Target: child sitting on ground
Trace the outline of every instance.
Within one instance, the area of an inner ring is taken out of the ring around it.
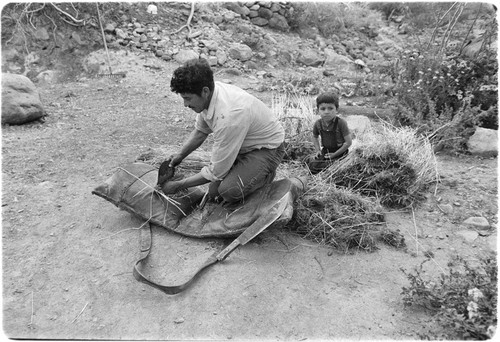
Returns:
[[[312,135],[313,135],[313,142],[316,152],[316,154],[307,158],[306,163],[312,173],[315,174],[329,167],[335,161],[347,155],[348,149],[352,143],[352,138],[346,120],[337,116],[339,107],[339,99],[338,95],[332,92],[327,92],[319,95],[316,100],[317,108],[317,114],[322,117],[314,123]],[[321,137],[321,146],[320,144],[319,137]]]

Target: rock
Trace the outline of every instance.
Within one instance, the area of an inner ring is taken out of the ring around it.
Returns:
[[[269,20],[270,19],[273,17],[273,11],[267,8],[261,7],[258,11],[259,17]]]
[[[307,66],[311,66],[315,67],[319,66],[324,63],[324,59],[316,50],[308,49],[306,50],[300,51],[298,56],[297,57],[296,62]]]
[[[271,19],[268,21],[269,27],[285,32],[288,32],[290,28],[287,21],[285,17],[279,14],[275,13],[274,13]]]
[[[349,129],[353,135],[353,137],[358,136],[363,133],[372,126],[369,118],[363,115],[349,115],[344,117],[344,118],[347,122]]]
[[[157,14],[157,6],[153,4],[149,4],[147,8],[147,13],[155,15]]]
[[[249,18],[254,18],[258,17],[258,12],[256,11],[250,10],[249,14],[248,15]]]
[[[224,2],[224,7],[244,17],[248,16],[248,15],[250,11],[247,7],[243,6],[241,6],[236,2],[226,2],[225,4]]]
[[[218,65],[218,60],[216,56],[208,56],[207,60],[209,65],[211,66],[215,66]]]
[[[38,91],[32,81],[26,77],[21,75],[2,73],[2,124],[13,124],[18,125],[37,120],[45,116],[45,111],[43,108]]]
[[[274,12],[279,12],[281,9],[281,7],[279,3],[273,2],[272,2],[270,10]]]
[[[124,39],[128,38],[128,34],[126,32],[121,29],[117,28],[116,30],[115,28],[115,33],[118,38],[120,39]]]
[[[366,64],[360,59],[356,59],[354,62],[354,64],[358,66],[358,67],[362,69],[365,68],[366,68]]]
[[[248,46],[244,44],[235,43],[230,46],[229,51],[229,53],[228,51],[230,57],[244,62],[245,61],[249,60],[252,56],[253,54],[252,49]]]
[[[454,210],[452,205],[450,204],[444,204],[439,206],[443,212],[447,215],[449,215],[453,213],[453,209]]]
[[[35,31],[34,35],[36,39],[45,40],[51,39],[47,31],[44,27],[40,27]]]
[[[251,18],[252,25],[253,24],[257,26],[264,26],[268,25],[269,21],[267,19],[260,17],[253,17],[255,18]]]
[[[473,242],[477,239],[478,235],[478,233],[474,231],[464,230],[456,232],[456,234],[464,238],[468,243],[472,243]]]
[[[474,155],[478,155],[487,157],[494,156],[498,156],[498,135],[496,130],[488,129],[480,127],[477,127],[475,132],[469,139],[468,144],[467,142],[469,152]]]
[[[193,39],[198,37],[202,35],[203,33],[203,31],[197,31],[190,33],[188,36],[189,39]]]
[[[227,54],[222,50],[217,50],[216,53],[217,60],[219,65],[224,65],[227,61]]]
[[[233,22],[238,15],[237,14],[237,13],[230,11],[223,13],[223,17],[224,21],[229,23]]]
[[[325,61],[324,66],[329,69],[339,70],[343,70],[354,67],[354,62],[348,57],[338,54],[333,50],[328,48],[324,50],[325,56]]]
[[[209,50],[217,51],[218,49],[218,43],[216,41],[212,40],[202,40],[199,42]]]
[[[497,249],[497,238],[496,234],[494,235],[489,236],[485,239],[487,240],[487,245],[492,251],[496,251]]]
[[[104,28],[104,32],[107,33],[112,33],[114,32],[116,27],[115,24],[111,23],[108,23]]]
[[[54,84],[57,83],[58,79],[58,74],[56,71],[50,70],[45,70],[37,75],[37,81],[40,83],[50,84]]]
[[[73,32],[71,35],[71,39],[72,39],[79,45],[85,45],[85,44],[82,40],[80,36],[77,32]]]
[[[174,58],[178,63],[182,64],[188,61],[188,60],[195,59],[199,58],[199,54],[192,50],[181,50],[176,54],[175,54]]]
[[[467,219],[462,223],[472,228],[476,228],[482,230],[488,230],[490,227],[490,225],[487,219],[483,217],[471,217]]]

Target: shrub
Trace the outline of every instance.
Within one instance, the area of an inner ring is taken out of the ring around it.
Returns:
[[[497,80],[498,62],[484,55],[476,59],[466,57],[448,58],[442,55],[408,50],[402,53],[395,68],[393,75],[397,75],[395,89],[398,105],[395,115],[396,120],[402,124],[421,128],[422,133],[429,135],[433,143],[444,142],[444,146],[459,150],[466,149],[466,141],[473,132],[475,125],[498,130],[498,96],[496,84]]]
[[[398,102],[394,117],[403,125],[418,127],[420,132],[431,138],[432,143],[459,150],[466,149],[466,141],[476,126],[494,129],[498,129],[498,95],[497,91],[498,73],[496,50],[491,47],[497,38],[497,29],[496,18],[487,6],[463,4],[456,5],[444,4],[408,3],[404,10],[410,21],[414,22],[424,7],[434,9],[431,13],[436,13],[434,29],[427,42],[424,42],[426,35],[420,35],[418,48],[404,50],[385,72],[395,84],[392,90]],[[469,35],[475,26],[484,26],[484,34],[479,42],[472,42]],[[464,15],[471,15],[472,23],[462,24]],[[383,10],[387,6],[383,3],[377,7]],[[387,8],[398,8],[395,3]],[[448,9],[447,15],[439,14]]]
[[[496,314],[497,298],[497,263],[495,255],[479,258],[477,266],[457,255],[449,264],[448,274],[442,273],[437,281],[424,279],[424,273],[423,266],[427,259],[414,269],[414,274],[401,269],[410,282],[410,286],[402,288],[404,306],[420,305],[434,312],[436,320],[446,331],[430,333],[438,336],[430,336],[430,338],[449,339],[485,340],[493,337],[497,322]]]
[[[294,13],[288,20],[292,29],[299,30],[306,27],[316,27],[323,36],[327,37],[340,31],[351,30],[360,30],[364,27],[376,25],[381,21],[381,17],[377,12],[371,11],[368,5],[364,3],[347,3],[325,2],[299,2],[294,4]]]

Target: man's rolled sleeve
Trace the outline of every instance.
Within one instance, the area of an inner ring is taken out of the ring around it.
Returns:
[[[202,169],[201,173],[203,177],[211,181],[222,180],[227,174],[233,165],[237,157],[244,139],[248,130],[248,125],[231,125],[219,130],[214,133],[214,142],[213,151],[210,164]]]

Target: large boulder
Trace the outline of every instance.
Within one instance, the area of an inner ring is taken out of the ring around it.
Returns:
[[[43,118],[46,114],[41,102],[39,94],[35,86],[31,80],[22,75],[2,73],[2,124],[6,124],[19,125]]]
[[[468,144],[468,148],[469,152],[475,155],[488,156],[498,156],[498,135],[496,130],[488,129],[480,127],[477,127],[475,132],[469,139]]]

